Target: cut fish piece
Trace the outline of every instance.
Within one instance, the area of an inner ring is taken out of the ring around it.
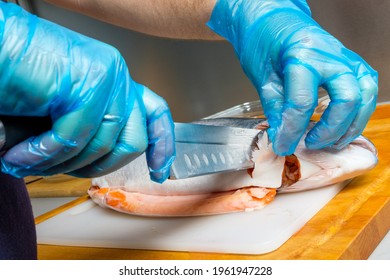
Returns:
[[[128,192],[120,189],[92,187],[89,191],[90,196],[92,197],[93,201],[103,207],[107,207],[123,213],[146,216],[186,216],[211,215],[254,210],[262,208],[273,200],[277,190],[272,189],[253,187],[247,187],[232,191],[186,195],[173,195],[169,196],[144,194],[135,192]]]

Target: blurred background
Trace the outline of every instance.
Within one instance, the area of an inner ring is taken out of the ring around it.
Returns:
[[[133,78],[137,81],[144,84],[166,99],[171,108],[172,114],[175,121],[192,121],[215,113],[235,105],[258,99],[256,91],[241,69],[232,47],[225,42],[183,41],[153,37],[141,34],[100,22],[82,15],[58,8],[43,1],[34,0],[32,1],[17,1],[37,15],[89,36],[110,44],[118,48],[126,60]],[[345,46],[361,55],[371,66],[379,72],[379,102],[390,102],[390,70],[388,66],[390,62],[389,48],[390,44],[390,16],[390,0],[308,0],[313,16],[321,26],[341,41]]]

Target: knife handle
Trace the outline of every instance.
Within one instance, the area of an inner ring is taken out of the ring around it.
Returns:
[[[6,116],[0,115],[0,150],[1,154],[5,152],[17,144],[33,136],[36,136],[52,128],[52,121],[49,116],[41,117],[28,117],[10,116]]]

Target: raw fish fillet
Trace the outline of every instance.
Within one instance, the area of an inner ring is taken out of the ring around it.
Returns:
[[[277,193],[295,192],[324,187],[356,177],[375,167],[377,163],[377,153],[373,144],[361,135],[345,148],[339,151],[332,148],[327,148],[320,150],[310,150],[306,148],[303,139],[299,144],[294,155],[282,157],[273,153],[272,148],[266,137],[262,137],[257,143],[258,149],[253,152],[252,159],[255,163],[253,170],[244,170],[226,173],[220,173],[178,180],[167,180],[162,185],[149,180],[149,172],[145,157],[141,156],[129,164],[114,172],[92,180],[92,186],[88,192],[93,201],[103,207],[107,207],[128,214],[150,216],[185,216],[221,214],[234,212],[258,210],[271,203]],[[253,119],[249,120],[241,118],[225,118],[200,121],[200,123],[215,125],[225,125],[256,128],[267,131],[267,122],[263,119]]]

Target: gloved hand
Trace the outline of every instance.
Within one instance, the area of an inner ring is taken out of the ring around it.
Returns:
[[[2,171],[17,177],[32,175],[50,175],[60,173],[68,173],[74,176],[89,177],[96,177],[115,170],[128,163],[147,149],[147,157],[152,179],[159,182],[165,181],[169,174],[169,169],[174,157],[174,147],[173,124],[169,109],[164,100],[145,87],[132,80],[125,62],[117,50],[106,44],[81,35],[30,14],[15,5],[0,2],[0,114],[18,116],[51,116],[53,123],[52,129],[38,136],[27,140],[9,150],[2,158]]]
[[[234,47],[243,69],[258,91],[263,108],[270,125],[269,134],[275,152],[280,155],[292,154],[305,131],[316,106],[318,88],[322,87],[328,91],[331,102],[318,123],[310,130],[305,139],[306,147],[316,149],[331,146],[340,149],[361,134],[376,106],[377,90],[377,73],[358,55],[345,47],[336,39],[320,27],[310,16],[310,10],[305,0],[219,0],[215,6],[208,26],[218,34],[226,38]]]

